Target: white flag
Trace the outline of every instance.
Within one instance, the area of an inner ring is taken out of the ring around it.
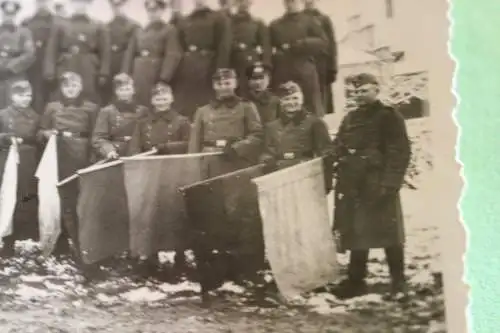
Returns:
[[[35,175],[39,180],[38,184],[39,212],[40,245],[45,256],[49,256],[52,252],[56,244],[61,231],[61,214],[60,199],[57,185],[59,181],[57,153],[57,138],[53,134],[48,141]]]
[[[18,172],[19,156],[18,145],[16,139],[12,137],[12,143],[10,146],[6,161],[0,189],[0,238],[2,238],[11,235],[13,230],[13,218],[17,200]]]

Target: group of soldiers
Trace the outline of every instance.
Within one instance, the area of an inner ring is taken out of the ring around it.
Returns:
[[[394,109],[378,102],[378,80],[368,73],[351,77],[358,108],[344,117],[336,138],[332,141],[322,117],[328,104],[329,85],[335,81],[335,42],[328,43],[323,17],[313,6],[314,1],[305,1],[309,7],[303,11],[298,0],[283,0],[287,13],[267,26],[249,14],[250,0],[236,0],[237,14],[224,8],[217,12],[208,8],[203,0],[195,0],[196,7],[190,15],[182,16],[176,11],[171,23],[161,21],[168,4],[161,0],[145,0],[150,23],[143,29],[120,13],[126,1],[111,1],[116,17],[106,28],[87,17],[89,0],[73,0],[74,14],[70,18],[58,19],[50,13],[48,0],[37,0],[38,12],[20,27],[14,26],[14,19],[20,9],[20,2],[13,0],[2,0],[0,6],[4,15],[0,33],[1,48],[0,81],[5,97],[0,114],[0,140],[3,157],[13,143],[17,145],[20,157],[18,198],[12,235],[3,239],[2,255],[14,256],[14,240],[36,236],[36,224],[37,186],[35,171],[45,143],[53,137],[57,137],[59,178],[64,179],[95,162],[151,151],[160,154],[220,152],[226,160],[215,173],[223,174],[261,163],[269,173],[317,157],[324,158],[325,193],[332,191],[334,174],[336,178],[334,231],[339,241],[338,248],[352,251],[347,277],[336,292],[339,297],[352,297],[366,292],[365,276],[369,248],[386,248],[394,293],[405,290],[403,250],[404,238],[399,192],[409,160],[410,148],[403,118]],[[70,246],[68,231],[63,230],[55,253],[66,253]],[[144,262],[156,264],[158,258],[139,258]],[[183,262],[183,253],[178,253],[176,261]]]

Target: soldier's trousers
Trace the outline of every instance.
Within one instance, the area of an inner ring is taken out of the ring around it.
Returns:
[[[403,246],[392,246],[394,247],[384,248],[385,252],[391,278],[392,278],[393,282],[402,282],[404,279],[404,251]],[[369,250],[352,250],[350,253],[350,259],[348,267],[348,278],[353,281],[361,281],[365,279],[367,274],[367,267],[369,252]]]
[[[4,246],[13,248],[15,240],[22,240],[31,239],[37,242],[39,237],[38,226],[38,201],[36,196],[29,199],[29,200],[18,202],[15,209],[13,224],[13,233],[9,236],[3,238]]]

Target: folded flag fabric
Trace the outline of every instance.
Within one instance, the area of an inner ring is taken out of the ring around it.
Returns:
[[[13,140],[9,148],[2,176],[0,190],[0,238],[2,238],[11,235],[13,231],[13,219],[17,201],[18,174],[19,156],[18,146],[15,140]]]

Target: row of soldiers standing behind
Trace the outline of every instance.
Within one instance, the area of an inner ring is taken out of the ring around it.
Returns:
[[[50,0],[36,0],[37,8],[35,15],[24,21],[20,28],[13,24],[21,8],[19,0],[6,0],[1,2],[3,22],[0,32],[1,56],[3,60],[0,67],[3,76],[0,80],[5,82],[27,74],[34,89],[34,109],[41,114],[47,102],[56,98],[57,90],[54,83],[59,75],[67,70],[78,73],[83,77],[85,94],[90,100],[102,105],[108,104],[112,95],[112,78],[122,71],[132,76],[136,85],[138,101],[144,105],[149,105],[151,88],[159,81],[171,85],[175,96],[175,108],[191,120],[196,109],[206,104],[212,98],[211,77],[217,68],[234,68],[239,76],[239,96],[251,98],[244,73],[248,66],[259,60],[271,68],[272,77],[271,88],[277,88],[280,84],[291,80],[298,83],[304,92],[307,110],[320,116],[333,111],[331,88],[336,76],[336,44],[330,19],[314,8],[314,0],[284,0],[285,14],[267,25],[261,20],[250,14],[251,0],[236,0],[237,13],[231,14],[225,10],[216,11],[209,8],[204,0],[196,0],[194,12],[182,17],[176,10],[177,6],[172,6],[172,21],[166,23],[162,18],[169,9],[165,0],[145,0],[145,6],[148,16],[148,22],[143,28],[122,13],[128,0],[109,0],[115,17],[107,24],[98,23],[89,17],[88,12],[92,0],[71,0],[74,10],[71,17],[63,19],[58,18],[50,12]],[[5,107],[7,96],[5,92],[0,101],[0,107]],[[301,1],[305,1],[306,9],[302,10]]]

